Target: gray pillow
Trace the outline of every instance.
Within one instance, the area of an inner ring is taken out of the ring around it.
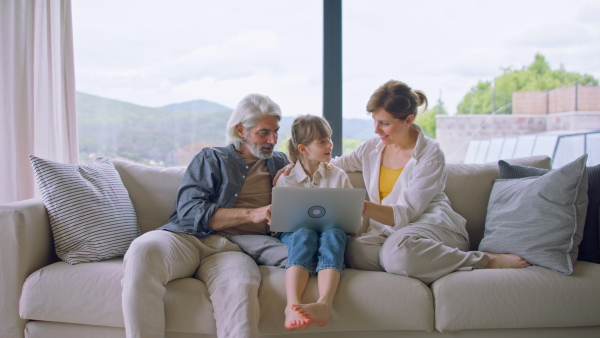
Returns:
[[[587,154],[576,160],[542,176],[517,179],[498,179],[494,182],[488,206],[484,236],[479,247],[480,251],[496,253],[514,253],[524,258],[532,264],[544,267],[566,274],[573,273],[573,264],[577,258],[577,248],[581,240],[588,201],[587,194],[588,183],[586,166]]]
[[[85,165],[64,164],[30,156],[35,178],[47,211],[54,239],[55,251],[59,258],[71,264],[99,261],[124,255],[131,243],[140,233],[135,212],[127,191],[110,159],[104,158]]]
[[[600,201],[600,164],[593,166],[587,166],[588,182],[588,203],[582,240],[578,248],[579,251],[577,260],[600,263],[600,219],[599,215]],[[499,168],[499,177],[504,179],[521,178],[533,176],[542,176],[551,170],[510,164],[502,160],[498,162]]]
[[[254,259],[257,264],[262,265],[274,266],[278,267],[285,268],[287,261],[288,251],[288,247],[282,242],[278,238],[267,235],[231,235],[227,237],[233,242],[237,244],[241,249]]]

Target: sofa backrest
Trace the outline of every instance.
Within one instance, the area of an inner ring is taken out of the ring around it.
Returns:
[[[142,165],[116,159],[112,160],[128,192],[136,212],[141,232],[147,232],[166,224],[173,210],[178,188],[186,169],[185,167],[171,167],[167,168]],[[447,179],[445,191],[453,208],[467,220],[467,228],[470,238],[471,249],[476,251],[483,236],[488,202],[494,180],[498,178],[498,163],[487,163],[485,164],[447,164]],[[535,156],[523,158],[507,160],[508,163],[547,169],[551,168],[550,158],[546,156]],[[353,187],[360,188],[365,187],[361,172],[348,173]]]
[[[153,230],[167,223],[174,209],[175,201],[178,189],[186,169],[185,167],[170,167],[166,168],[142,165],[116,159],[112,159],[113,164],[119,173],[122,181],[128,192],[136,213],[138,222],[142,233]]]

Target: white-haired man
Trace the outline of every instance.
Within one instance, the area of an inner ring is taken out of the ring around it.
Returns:
[[[180,185],[176,200],[175,209],[168,223],[156,230],[146,233],[134,240],[124,258],[124,270],[122,302],[127,337],[164,337],[165,319],[163,297],[166,291],[165,285],[171,280],[193,276],[203,281],[207,286],[214,309],[218,337],[258,337],[259,308],[258,303],[258,290],[261,277],[256,263],[235,244],[228,240],[227,235],[252,234],[267,234],[270,211],[272,182],[277,171],[289,163],[285,154],[274,151],[277,140],[281,114],[279,106],[268,97],[260,94],[250,94],[242,99],[227,123],[227,147],[203,148],[190,163]]]

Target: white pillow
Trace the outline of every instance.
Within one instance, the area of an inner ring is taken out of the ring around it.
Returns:
[[[124,255],[130,244],[140,233],[135,212],[127,191],[111,161],[107,158],[99,159],[92,163],[85,165],[64,164],[43,159],[30,155],[30,160],[34,171],[34,175],[47,210],[53,234],[56,254],[61,259],[71,264],[99,261]]]

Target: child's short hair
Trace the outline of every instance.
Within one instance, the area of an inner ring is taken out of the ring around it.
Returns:
[[[301,156],[297,146],[301,144],[306,146],[316,139],[321,139],[330,138],[333,132],[327,120],[319,116],[306,114],[296,117],[291,126],[291,136],[287,143],[287,148],[291,162],[295,163]]]

